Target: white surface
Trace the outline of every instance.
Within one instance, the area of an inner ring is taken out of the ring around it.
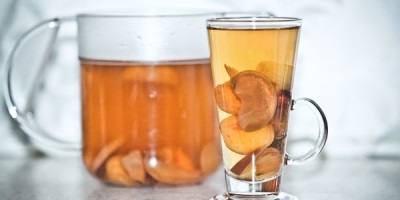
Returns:
[[[124,199],[147,200],[205,200],[217,194],[225,192],[225,186],[222,168],[199,185],[172,187],[138,187],[126,188],[109,186],[102,184],[88,174],[80,159],[55,159],[41,158],[19,159],[8,159],[0,158],[0,200],[30,200],[34,199],[47,200],[81,200]],[[393,200],[398,198],[400,194],[399,188],[400,184],[399,176],[400,160],[337,159],[316,161],[302,166],[289,166],[285,168],[281,185],[281,191],[297,196],[301,200],[371,200],[382,199]]]

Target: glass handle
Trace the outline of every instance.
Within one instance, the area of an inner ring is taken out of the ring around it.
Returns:
[[[32,104],[32,98],[35,92],[40,85],[44,72],[47,66],[46,64],[55,43],[61,23],[65,21],[75,21],[75,17],[67,17],[65,18],[55,18],[40,22],[29,30],[18,39],[8,59],[8,62],[4,70],[4,96],[7,108],[10,115],[18,124],[21,129],[33,140],[37,143],[58,149],[68,149],[79,150],[81,145],[80,143],[70,143],[54,138],[39,127],[33,119],[34,115],[30,112]],[[16,60],[21,59],[17,56],[19,51],[25,47],[27,43],[35,38],[34,36],[37,35],[46,30],[50,30],[50,36],[46,48],[46,50],[43,56],[41,64],[38,68],[38,72],[33,75],[32,84],[27,85],[27,97],[24,106],[18,105],[17,106],[15,97],[13,93],[12,86],[13,81],[11,80],[12,74],[17,72],[12,70],[15,65]]]
[[[299,98],[301,99],[294,100],[292,101],[292,105],[291,110],[294,110],[299,107],[305,106],[311,109],[317,119],[319,128],[318,137],[316,142],[314,148],[310,150],[305,154],[301,156],[292,156],[287,153],[286,152],[285,159],[287,165],[298,165],[306,163],[312,160],[319,155],[319,154],[323,149],[327,140],[328,134],[328,124],[325,115],[322,110],[318,105],[317,103],[310,99],[306,98]]]

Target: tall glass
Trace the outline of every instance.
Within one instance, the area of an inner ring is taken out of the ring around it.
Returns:
[[[295,197],[279,191],[280,177],[285,164],[302,164],[317,156],[323,148],[327,138],[328,131],[327,122],[323,112],[315,102],[307,98],[292,100],[292,89],[298,40],[302,20],[294,18],[250,17],[240,17],[238,18],[216,18],[207,20],[207,24],[211,55],[211,61],[214,84],[214,91],[218,109],[219,125],[222,142],[222,149],[227,189],[227,193],[216,196],[212,199],[242,199],[250,198],[273,199],[294,199]],[[313,111],[319,122],[319,136],[314,148],[304,155],[299,157],[292,157],[286,153],[286,144],[289,112],[299,106],[306,106]]]

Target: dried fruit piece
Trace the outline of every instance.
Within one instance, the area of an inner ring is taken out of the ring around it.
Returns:
[[[241,99],[241,105],[239,113],[238,112],[239,125],[243,130],[248,131],[253,131],[261,128],[268,125],[274,115],[276,109],[277,101],[276,92],[274,87],[268,79],[262,74],[258,72],[252,71],[244,71],[233,77],[231,81],[235,95]]]
[[[131,179],[140,183],[144,183],[145,181],[146,175],[144,167],[143,159],[141,154],[140,151],[136,150],[134,150],[129,153],[121,158],[121,162],[124,168],[128,174]]]
[[[262,179],[276,175],[280,170],[280,168],[283,163],[283,159],[282,155],[277,149],[270,147],[269,148],[263,149],[255,158],[255,163],[254,165],[250,162],[247,166],[242,172],[239,176],[240,178],[245,180]]]
[[[231,150],[239,154],[245,155],[250,153],[261,147],[268,146],[273,142],[274,138],[274,131],[271,125],[264,126],[263,128],[253,131],[247,132],[240,128],[238,124],[238,118],[233,115],[221,121],[220,128],[222,134],[225,145]]]
[[[267,192],[275,192],[275,193],[280,191],[280,188],[281,176],[278,177],[274,179],[269,181],[262,184],[262,191]]]
[[[232,78],[238,74],[239,72],[238,70],[225,64],[226,65],[224,65],[227,72],[230,77]]]
[[[208,174],[216,170],[221,162],[221,155],[218,146],[215,141],[210,141],[212,142],[209,142],[202,148],[200,161],[201,167],[203,173]]]
[[[201,174],[199,170],[195,168],[194,164],[186,154],[182,150],[175,148],[165,148],[154,152],[150,152],[145,155],[145,166],[146,170],[153,178],[161,183],[174,184],[180,184],[193,183],[200,180]]]
[[[284,107],[288,107],[290,106],[291,96],[291,91],[285,90],[280,90],[279,92],[278,90],[277,96],[277,100],[278,106]]]
[[[241,106],[241,104],[240,100],[233,92],[230,82],[228,81],[221,85],[218,85],[215,90],[216,100],[218,107],[222,110],[228,113],[234,114],[238,114]]]
[[[121,155],[115,155],[117,156],[113,156],[109,159],[108,160],[106,164],[106,176],[109,181],[115,184],[119,184],[127,186],[135,183],[135,181],[129,177],[128,173],[125,171],[121,162]]]
[[[244,170],[250,164],[253,159],[254,158],[260,153],[262,148],[259,148],[257,149],[251,153],[246,155],[241,159],[232,167],[230,171],[235,174],[238,175],[240,175]]]
[[[106,145],[101,149],[96,157],[93,162],[91,168],[90,166],[90,171],[93,173],[95,173],[111,154],[115,152],[118,148],[122,146],[124,140],[120,137],[112,141]]]
[[[280,90],[289,90],[291,89],[293,70],[293,66],[284,64],[280,64],[275,62],[269,61],[263,61],[258,64],[256,68],[256,71],[260,72],[266,76],[275,86],[277,91]]]
[[[271,124],[274,128],[275,136],[276,139],[280,139],[285,137],[286,135],[288,124],[289,110],[291,98],[291,92],[286,90],[282,90],[277,93],[278,101],[277,108],[274,116],[272,120],[271,119]]]
[[[172,69],[167,66],[148,66],[144,67],[130,67],[125,69],[123,73],[123,79],[138,82],[145,83],[150,84],[148,83],[159,84],[164,84],[172,86],[180,84],[179,83],[179,78],[176,72]]]

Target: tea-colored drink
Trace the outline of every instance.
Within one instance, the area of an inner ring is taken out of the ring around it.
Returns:
[[[290,28],[249,30],[243,29],[221,29],[208,27],[208,31],[210,43],[212,66],[214,81],[214,91],[218,107],[219,125],[221,136],[225,170],[228,175],[240,180],[255,181],[262,181],[271,180],[279,176],[283,165],[283,158],[285,154],[286,136],[291,99],[293,67],[295,59],[297,40],[299,27]]]
[[[217,169],[220,163],[218,125],[213,94],[214,93],[209,60],[200,60],[152,63],[146,63],[103,61],[81,59],[82,108],[83,132],[83,160],[88,170],[95,176],[108,183],[127,186],[132,185],[181,184],[194,183],[202,180]]]

